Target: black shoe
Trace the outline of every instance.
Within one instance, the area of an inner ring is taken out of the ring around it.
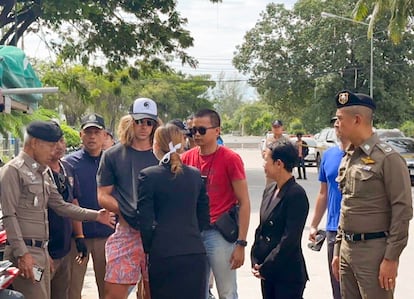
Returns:
[[[297,177],[297,179],[302,179],[302,177]]]

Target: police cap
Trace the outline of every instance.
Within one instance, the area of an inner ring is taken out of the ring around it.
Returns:
[[[359,93],[353,93],[347,90],[344,90],[339,92],[336,96],[335,101],[336,99],[336,105],[338,109],[341,108],[349,106],[364,106],[374,110],[376,109],[376,105],[371,97],[367,95]]]
[[[283,122],[280,120],[275,120],[272,122],[272,126],[275,127],[279,127],[283,126]]]
[[[56,122],[50,121],[33,121],[26,127],[27,134],[35,138],[36,138],[49,142],[56,142],[60,140],[63,135],[63,133],[60,127]]]
[[[81,129],[85,129],[89,127],[95,127],[101,129],[105,129],[105,125],[103,117],[101,115],[94,113],[82,117],[81,122]]]

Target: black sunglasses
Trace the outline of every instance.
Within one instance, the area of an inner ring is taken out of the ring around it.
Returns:
[[[214,126],[211,126],[213,127],[192,127],[190,130],[191,134],[194,135],[195,135],[198,131],[200,135],[205,135],[208,129],[213,129],[218,127]]]
[[[65,192],[66,190],[66,178],[64,174],[60,173],[58,173],[58,177],[57,188],[59,193],[61,194]]]
[[[154,121],[152,120],[138,119],[140,120],[135,120],[135,122],[137,125],[141,125],[144,124],[148,126],[154,126]]]

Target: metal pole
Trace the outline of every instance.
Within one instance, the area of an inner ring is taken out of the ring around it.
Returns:
[[[370,80],[370,97],[373,98],[373,75],[374,77],[373,70],[373,35],[371,36],[370,47]]]
[[[371,35],[370,42],[370,87],[369,85],[370,93],[370,97],[373,98],[373,80],[374,76],[373,67],[373,35]],[[322,18],[333,18],[340,19],[367,26],[369,26],[369,24],[364,22],[358,21],[353,20],[353,19],[333,14],[332,13],[322,12],[321,15]]]

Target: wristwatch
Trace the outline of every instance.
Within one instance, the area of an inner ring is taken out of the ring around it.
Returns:
[[[247,245],[247,241],[245,240],[237,240],[236,243],[236,245],[243,246],[241,247],[246,247]]]

